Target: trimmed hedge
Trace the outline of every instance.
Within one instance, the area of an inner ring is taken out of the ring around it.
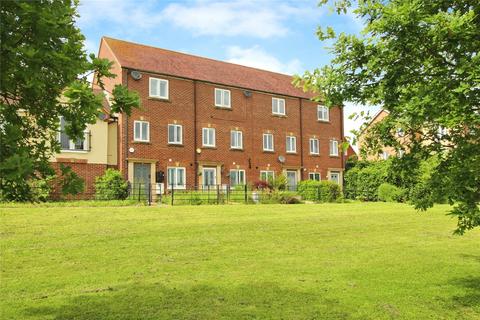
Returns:
[[[389,161],[378,161],[376,162],[365,162],[359,163],[345,173],[345,196],[350,199],[357,199],[365,201],[378,201],[378,189],[381,184],[387,181],[388,175],[388,170],[390,163]]]
[[[322,202],[335,202],[341,199],[343,196],[341,189],[339,185],[331,181],[321,181],[309,180],[299,181],[297,191],[302,197],[302,199],[311,201]]]
[[[389,202],[401,202],[404,191],[400,188],[399,188],[394,185],[387,183],[383,183],[379,186],[378,191],[378,198],[380,201]]]
[[[103,175],[96,178],[95,183],[95,195],[97,200],[125,200],[128,196],[128,184],[123,177],[120,171],[112,169],[107,169]]]

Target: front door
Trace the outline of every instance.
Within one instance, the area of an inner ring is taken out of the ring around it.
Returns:
[[[202,177],[202,183],[204,187],[212,186],[216,185],[216,168],[203,168]]]
[[[150,176],[151,164],[145,163],[134,163],[134,179],[133,188],[136,192],[140,192],[141,193],[146,194],[150,184]]]
[[[297,171],[295,170],[288,170],[286,171],[287,179],[287,189],[293,191],[295,191],[297,186]]]
[[[340,173],[335,171],[331,172],[330,173],[330,180],[338,184],[340,184]]]

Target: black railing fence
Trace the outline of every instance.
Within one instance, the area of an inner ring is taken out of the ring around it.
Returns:
[[[110,185],[95,185],[75,195],[65,195],[60,191],[54,188],[48,192],[43,188],[34,188],[32,191],[40,201],[63,201],[86,200],[125,200],[138,202],[142,202],[148,205],[160,203],[171,205],[190,205],[213,204],[242,203],[247,204],[264,203],[268,203],[269,200],[278,195],[278,193],[270,189],[253,190],[250,185],[230,185],[226,184],[216,185],[202,185],[196,186],[174,185],[169,185],[154,183],[128,183],[127,188],[120,188]],[[296,187],[290,187],[281,192],[288,193],[293,197],[295,196]]]

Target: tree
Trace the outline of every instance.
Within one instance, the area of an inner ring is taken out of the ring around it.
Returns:
[[[81,138],[87,124],[94,124],[102,109],[103,94],[95,94],[87,77],[94,72],[97,86],[105,91],[103,80],[116,76],[109,71],[112,63],[105,59],[99,59],[92,55],[88,57],[83,48],[84,37],[75,25],[78,1],[1,1],[0,6],[1,65],[0,98],[0,198],[8,200],[31,200],[30,181],[51,175],[53,171],[48,161],[54,153],[60,151],[56,136],[59,129],[59,117],[63,116],[67,123],[65,131],[73,139]],[[118,85],[112,91],[111,113],[124,112],[129,114],[133,108],[139,106],[139,97],[137,93],[128,91],[126,87]]]
[[[360,35],[336,34],[332,28],[324,26],[319,28],[317,33],[321,41],[334,41],[330,51],[334,56],[330,65],[306,73],[294,81],[306,89],[315,90],[327,106],[341,105],[347,102],[366,105],[379,105],[391,113],[388,117],[373,127],[367,140],[367,152],[377,153],[380,146],[391,146],[406,151],[405,155],[394,170],[416,171],[421,161],[435,155],[439,160],[428,180],[424,182],[413,201],[416,208],[424,210],[433,205],[432,194],[442,192],[455,207],[450,213],[458,217],[457,233],[462,234],[467,230],[480,225],[480,53],[480,3],[476,0],[359,0],[355,6],[348,0],[340,0],[333,3],[332,8],[339,14],[351,12],[364,22],[364,27]],[[402,145],[394,135],[401,129],[409,145]],[[322,0],[320,5],[326,5],[328,1]]]

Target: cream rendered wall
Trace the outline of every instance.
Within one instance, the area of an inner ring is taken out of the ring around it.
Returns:
[[[109,133],[108,122],[98,119],[96,123],[92,125],[88,125],[86,129],[90,131],[90,151],[62,151],[59,153],[55,154],[54,159],[51,160],[55,163],[57,158],[63,158],[83,160],[87,160],[87,163],[98,164],[108,164],[108,139]]]
[[[117,149],[117,134],[118,124],[117,122],[113,122],[109,124],[108,125],[108,132],[107,153],[107,164],[110,165],[117,165],[118,158]]]

